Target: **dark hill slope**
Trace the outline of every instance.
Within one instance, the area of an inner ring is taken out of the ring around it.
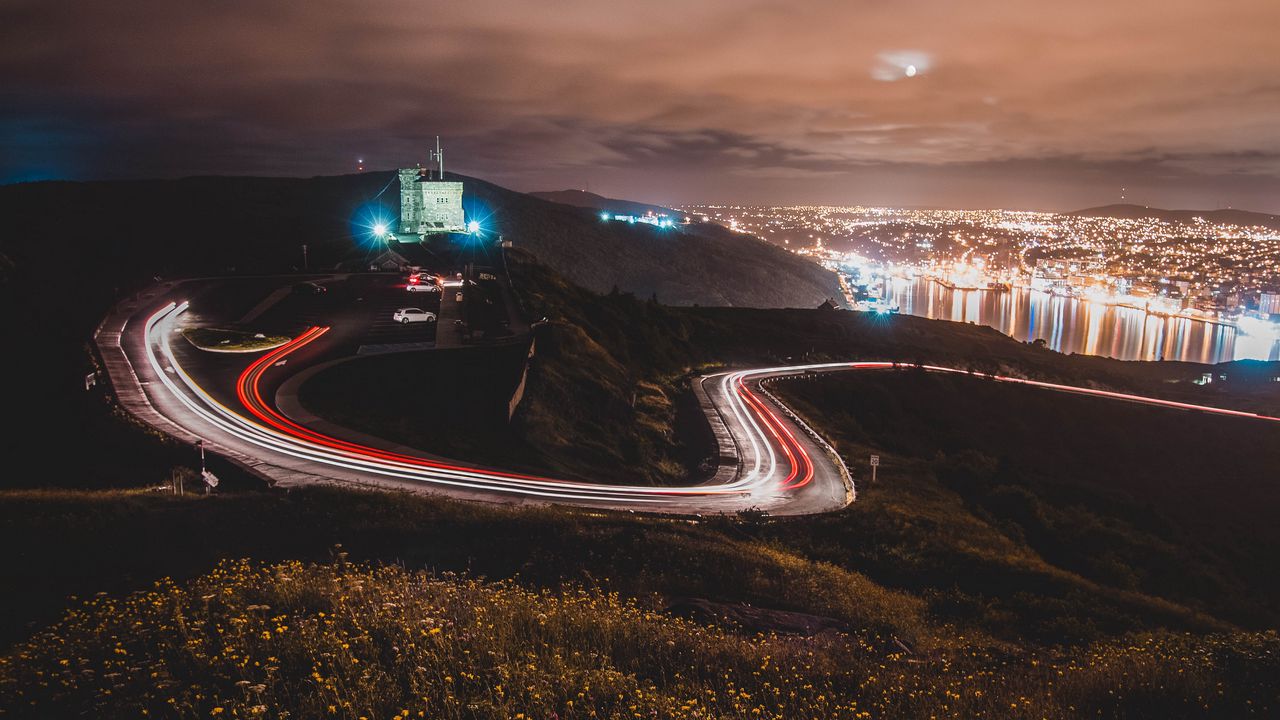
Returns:
[[[152,275],[282,271],[302,265],[302,245],[307,244],[312,269],[332,266],[341,259],[374,243],[368,232],[375,216],[390,219],[398,215],[398,189],[390,172],[304,179],[233,177],[207,177],[176,180],[111,182],[44,182],[0,187],[1,253],[20,269],[74,263],[104,285],[125,287]],[[486,227],[519,244],[576,282],[601,292],[617,287],[646,297],[655,293],[663,303],[776,307],[811,307],[839,293],[835,276],[814,264],[754,239],[709,226],[678,232],[600,222],[592,211],[545,201],[476,179],[452,176],[466,184],[468,211],[485,219]]]
[[[527,193],[533,197],[576,207],[589,208],[625,214],[641,215],[651,212],[655,214],[665,214],[675,217],[682,215],[679,211],[661,206],[626,200],[606,197],[586,191],[570,189],[557,191],[542,191]]]
[[[577,284],[605,293],[614,287],[644,297],[655,295],[664,304],[765,307],[815,307],[828,297],[842,297],[835,275],[811,262],[753,237],[735,234],[719,226],[704,224],[672,229],[600,221],[594,209],[574,207],[509,191],[488,183],[464,178],[468,195],[491,207],[498,231]]]
[[[1149,207],[1133,204],[1113,204],[1066,213],[1067,215],[1086,217],[1109,217],[1123,219],[1154,218],[1168,222],[1177,223],[1191,222],[1194,218],[1199,217],[1209,222],[1245,226],[1260,226],[1280,230],[1280,216],[1234,209],[1200,210],[1169,210]]]

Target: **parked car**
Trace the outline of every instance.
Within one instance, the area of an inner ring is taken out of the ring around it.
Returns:
[[[309,295],[323,294],[327,292],[329,288],[314,282],[307,281],[297,283],[293,286],[292,290],[294,294]]]
[[[411,278],[406,286],[406,290],[410,292],[439,292],[440,288],[432,279],[426,278],[418,280]]]
[[[399,308],[393,315],[393,320],[405,324],[416,322],[435,322],[437,318],[436,314],[431,312],[425,311],[419,308]]]

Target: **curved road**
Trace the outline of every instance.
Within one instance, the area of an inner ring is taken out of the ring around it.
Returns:
[[[885,362],[830,363],[737,370],[698,378],[696,388],[720,445],[721,467],[713,479],[699,486],[665,487],[595,484],[504,471],[431,456],[308,418],[289,416],[277,406],[273,390],[307,363],[342,350],[328,326],[313,326],[283,346],[260,353],[231,356],[212,370],[199,371],[188,343],[172,343],[188,305],[178,294],[181,284],[107,318],[96,337],[114,387],[126,408],[154,428],[188,442],[202,439],[207,447],[277,484],[337,483],[434,492],[468,500],[572,504],[578,506],[679,514],[730,513],[753,509],[788,515],[824,512],[842,508],[855,498],[851,478],[835,451],[761,387],[762,381],[806,373],[893,368]],[[982,375],[993,380],[1159,406],[1274,421],[1280,418],[1111,392],[1006,377]],[[951,368],[926,366],[930,372],[968,373]]]

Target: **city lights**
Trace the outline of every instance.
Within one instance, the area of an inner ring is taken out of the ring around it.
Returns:
[[[753,234],[829,265],[856,261],[904,273],[910,271],[961,289],[1011,285],[1113,302],[1152,301],[1162,309],[1202,316],[1231,319],[1256,306],[1260,297],[1280,285],[1280,231],[1266,227],[1220,224],[1195,218],[1187,222],[1172,222],[1154,217],[1129,219],[1001,210],[917,210],[872,207],[806,206],[782,207],[702,206],[688,208],[735,231]]]
[[[925,210],[853,206],[698,206],[687,208],[734,231],[757,235],[840,273],[849,304],[859,309],[881,311],[875,301],[886,296],[893,279],[924,279],[953,291],[1029,292],[1163,318],[1184,319],[1227,325],[1238,330],[1234,356],[1266,359],[1275,355],[1280,326],[1272,321],[1280,312],[1280,229],[1210,222],[1201,216],[1178,221],[1157,217],[1125,218],[998,210]]]

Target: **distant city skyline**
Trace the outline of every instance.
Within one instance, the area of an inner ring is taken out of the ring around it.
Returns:
[[[358,7],[336,2],[235,1],[197,6],[149,0],[96,4],[14,0],[0,12],[0,181],[164,177],[205,174],[324,175],[424,164],[435,135],[443,136],[452,169],[525,191],[574,188],[654,203],[838,204],[1063,210],[1121,202],[1172,208],[1238,208],[1280,214],[1280,53],[1274,52],[1280,5],[1268,0],[1003,3],[995,0],[776,3],[723,0],[634,4],[595,2],[425,4],[408,0],[379,0]]]

